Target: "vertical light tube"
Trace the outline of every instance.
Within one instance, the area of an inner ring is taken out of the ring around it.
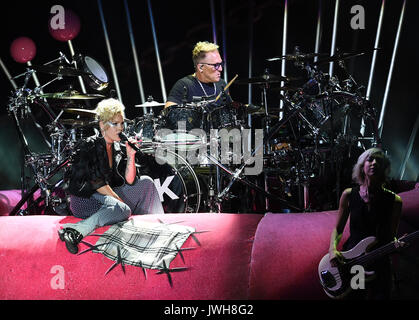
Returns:
[[[317,22],[316,31],[315,44],[314,53],[319,53],[321,41],[321,37],[322,27],[321,23],[322,11],[322,0],[319,0],[318,12],[317,17]],[[319,59],[318,58],[316,55],[314,58],[314,62],[315,62]]]
[[[122,98],[119,86],[119,84],[115,67],[111,48],[109,39],[105,20],[103,12],[102,4],[101,0],[97,0],[100,16],[103,29],[105,38],[106,45],[110,61],[111,68],[115,84],[116,91],[117,91],[118,98],[122,103]]]
[[[222,31],[223,51],[223,57],[224,65],[223,69],[224,75],[224,79],[227,83],[228,82],[227,65],[227,45],[226,32],[225,13],[225,0],[221,0],[221,7],[222,27]]]
[[[10,82],[12,86],[16,91],[17,87],[17,86],[15,82],[12,78],[9,72],[3,62],[1,58],[0,59],[0,65],[4,72],[7,78]]]
[[[154,46],[155,48],[157,63],[161,87],[162,92],[163,102],[166,102],[167,98],[166,94],[166,90],[163,76],[160,58],[156,33],[153,15],[152,12],[151,4],[150,0],[147,0],[151,25],[152,29]]]
[[[412,151],[413,145],[418,131],[419,125],[419,115],[418,115],[410,136],[406,153],[401,166],[399,178],[401,181],[403,177],[405,172],[405,168],[408,160]]]
[[[288,15],[288,0],[284,0],[284,10],[283,29],[282,50],[282,56],[285,56],[287,51],[286,49],[287,41],[287,35]],[[281,76],[285,77],[286,76],[285,71],[286,73],[286,59],[282,59],[281,64]],[[279,111],[279,120],[282,120],[283,116],[283,111]],[[280,110],[284,109],[283,108],[283,101],[281,98],[280,103]],[[285,82],[281,81],[281,87],[285,85]],[[281,91],[280,94],[283,95],[285,91]]]
[[[211,19],[212,25],[212,31],[213,43],[216,44],[217,44],[217,40],[216,25],[216,20],[215,9],[214,0],[210,0]]]
[[[370,96],[373,79],[374,73],[377,54],[377,50],[374,50],[371,65],[369,78],[366,93],[366,100],[370,100]],[[383,16],[384,16],[385,0],[382,0],[381,8],[379,16],[379,19],[377,27],[376,36],[374,47],[374,49],[378,48],[379,46],[379,42],[381,33]],[[361,121],[361,125],[360,132],[361,136],[364,136],[365,132],[365,126],[366,128],[364,117],[362,117]]]
[[[394,65],[395,60],[398,47],[399,40],[402,27],[406,3],[406,0],[404,0],[400,16],[398,28],[395,41],[390,67],[389,73],[388,75],[386,87],[384,95],[383,102],[380,114],[379,122],[378,124],[379,138],[383,137],[382,136],[384,117],[386,106],[387,104],[388,94],[390,87],[391,81]]]
[[[332,56],[335,54],[336,38],[338,24],[338,20],[339,4],[340,0],[336,0],[335,5],[334,19],[333,26],[332,42],[331,47],[330,55]],[[332,60],[329,65],[329,75],[332,76],[333,74],[334,63]]]
[[[130,13],[127,0],[124,0],[125,11],[126,11],[127,22],[129,33],[130,39],[133,55],[135,68],[140,92],[141,102],[145,104],[145,97],[143,87],[142,79],[140,71],[139,64],[137,56],[137,52],[135,44],[135,42],[132,25]]]
[[[248,26],[249,37],[248,58],[248,78],[251,78],[253,73],[252,69],[253,47],[253,38],[254,30],[253,25],[254,5],[254,1],[252,0],[248,0],[249,7]],[[249,82],[248,87],[248,104],[252,104],[252,86]],[[248,125],[251,129],[252,121],[251,114],[249,114],[248,117]],[[250,142],[251,140],[249,137],[249,151],[251,146]]]

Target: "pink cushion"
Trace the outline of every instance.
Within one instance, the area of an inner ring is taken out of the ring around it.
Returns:
[[[166,214],[166,215],[132,216],[133,219],[156,222],[158,217],[165,222],[183,221],[180,224],[194,227],[198,231],[208,230],[209,232],[195,235],[203,246],[199,247],[191,237],[186,241],[183,247],[195,247],[196,249],[183,252],[185,265],[178,254],[169,267],[187,266],[191,269],[182,272],[172,273],[173,287],[172,289],[165,274],[157,275],[155,270],[148,270],[146,279],[138,267],[127,265],[125,275],[119,265],[107,275],[103,275],[114,262],[100,254],[90,252],[80,255],[73,255],[68,252],[64,243],[59,240],[57,230],[62,223],[73,222],[79,220],[73,217],[46,216],[0,217],[0,274],[0,299],[175,299],[246,299],[248,295],[249,261],[254,233],[262,215],[240,214]],[[52,289],[51,283],[61,267],[66,278],[64,289]],[[97,241],[97,237],[90,236],[84,239],[92,244]],[[96,229],[96,233],[102,233],[110,227]],[[85,249],[87,245],[81,244],[81,250]]]
[[[314,213],[269,214],[260,222],[255,237],[255,242],[252,254],[252,265],[250,281],[250,299],[313,299],[326,298],[321,288],[317,275],[317,266],[322,257],[328,252],[331,232],[335,226],[337,217],[337,211]],[[342,241],[347,238],[348,234],[346,229]]]
[[[416,229],[419,229],[419,188],[415,188],[415,189],[408,191],[400,193],[399,194],[403,202],[402,209],[402,219]]]

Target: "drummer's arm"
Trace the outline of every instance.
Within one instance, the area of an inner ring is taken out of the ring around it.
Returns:
[[[177,105],[177,103],[171,101],[167,101],[165,104],[164,109],[165,109],[170,106],[175,105]]]

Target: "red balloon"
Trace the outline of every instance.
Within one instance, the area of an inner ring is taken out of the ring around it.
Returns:
[[[78,34],[80,30],[80,20],[78,16],[73,11],[69,9],[65,9],[60,5],[56,12],[52,13],[48,23],[49,32],[54,39],[65,42],[74,39]]]
[[[36,46],[33,40],[27,37],[19,37],[12,42],[10,48],[10,53],[12,57],[16,62],[21,63],[25,63],[32,60],[35,57],[36,53]]]

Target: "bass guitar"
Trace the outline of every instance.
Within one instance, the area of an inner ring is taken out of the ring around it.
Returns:
[[[376,239],[374,236],[368,237],[362,240],[354,247],[350,250],[341,252],[344,261],[339,263],[335,266],[330,263],[330,257],[327,253],[321,260],[318,267],[318,275],[323,289],[328,296],[332,298],[339,299],[344,297],[353,289],[351,286],[351,279],[359,268],[360,267],[364,268],[365,281],[371,280],[373,278],[374,272],[365,270],[366,267],[378,259],[390,254],[403,247],[404,249],[413,240],[419,237],[419,230],[391,242],[383,246],[368,252],[365,252],[368,248]],[[354,267],[359,267],[355,269]]]

